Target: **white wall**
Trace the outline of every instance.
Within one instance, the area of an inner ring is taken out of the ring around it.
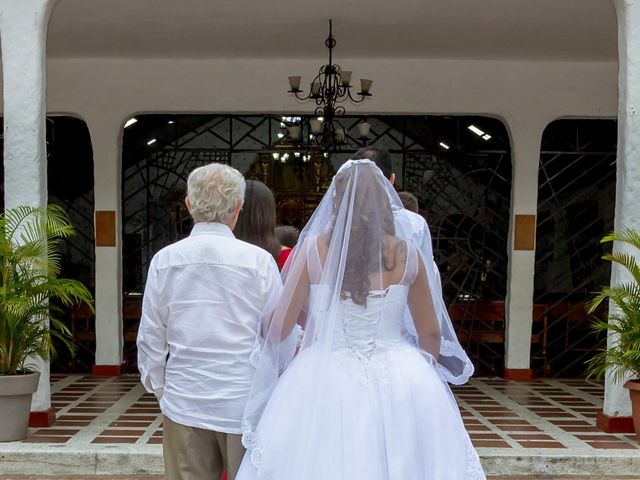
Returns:
[[[339,63],[354,70],[354,78],[367,77],[374,79],[373,98],[360,107],[349,107],[350,111],[381,113],[468,113],[492,115],[506,119],[522,117],[550,120],[560,116],[615,116],[617,101],[617,63],[520,62],[477,60],[412,60],[368,59],[364,60],[344,60]],[[85,115],[94,112],[124,119],[136,112],[176,111],[191,112],[234,112],[311,111],[311,106],[296,101],[287,95],[287,75],[300,73],[307,82],[323,60],[156,60],[134,59],[55,59],[48,63],[48,111]]]

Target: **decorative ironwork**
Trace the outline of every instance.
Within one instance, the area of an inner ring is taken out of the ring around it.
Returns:
[[[299,221],[302,227],[329,183],[333,170],[328,157],[316,150],[310,149],[302,156],[300,146],[286,143],[283,117],[275,116],[202,116],[199,123],[193,124],[190,130],[158,148],[132,148],[128,146],[129,139],[126,132],[123,157],[124,287],[126,294],[141,292],[149,262],[154,253],[163,247],[184,237],[193,225],[183,204],[187,175],[196,167],[214,161],[233,164],[236,168],[247,172],[247,177],[261,180],[291,201],[300,201],[303,206],[303,216]],[[140,117],[139,125],[144,123],[144,117]],[[183,121],[176,117],[176,125]],[[153,136],[161,137],[156,131]]]
[[[443,120],[433,139],[434,147],[446,137],[445,147],[422,151],[415,149],[408,152],[404,172],[404,187],[418,197],[421,210],[429,221],[433,238],[435,259],[441,271],[443,292],[460,339],[467,349],[480,374],[498,374],[503,366],[505,317],[504,299],[506,295],[508,255],[508,233],[512,168],[507,134],[501,122],[469,117],[458,117]],[[491,133],[494,139],[490,144],[475,138],[473,132],[469,133],[468,125],[484,123],[484,130]],[[415,124],[414,129],[422,128],[420,124]]]
[[[69,117],[49,117],[47,121],[47,138],[48,202],[64,206],[76,233],[59,245],[62,259],[62,268],[64,276],[82,281],[93,292],[95,284],[94,196],[93,156],[90,135],[86,123],[80,119]],[[78,309],[68,309],[67,314],[77,351],[74,357],[58,356],[52,364],[52,371],[77,372],[89,372],[95,361],[95,318],[87,308],[82,307]],[[73,176],[68,176],[70,171],[74,172]]]
[[[388,149],[393,157],[397,187],[414,192],[431,224],[437,261],[441,268],[445,295],[458,315],[458,326],[465,342],[473,351],[481,371],[496,372],[502,360],[502,344],[494,339],[504,337],[504,298],[506,291],[507,239],[509,219],[511,164],[506,130],[498,120],[474,117],[369,116],[371,141]],[[173,116],[171,127],[163,117],[153,121],[168,130],[176,125],[189,124],[191,129],[162,143],[163,131],[144,132],[145,137],[159,138],[151,149],[144,140],[125,132],[123,160],[124,268],[125,298],[134,298],[142,291],[149,260],[157,250],[187,234],[191,224],[183,204],[186,178],[191,169],[209,161],[212,155],[270,186],[276,195],[280,221],[301,227],[311,214],[328,185],[335,169],[363,145],[357,130],[363,116],[344,116],[345,134],[350,140],[341,151],[329,155],[306,141],[311,134],[308,115],[299,117],[303,140],[293,144],[286,134],[290,116],[198,116],[198,120]],[[483,140],[466,127],[474,122],[493,135],[491,141]],[[499,313],[490,318],[486,314],[489,303],[503,302],[490,308]],[[129,130],[146,125],[146,116],[140,116],[137,124]],[[445,140],[449,149],[439,146]]]
[[[195,168],[215,161],[229,164],[229,156],[210,149],[168,149],[153,153],[145,162],[141,162],[126,169],[123,174],[124,246],[124,283],[125,293],[141,292],[144,279],[151,256],[161,248],[186,236],[193,225],[184,205],[185,186],[188,175]]]
[[[316,103],[315,116],[310,122],[315,144],[319,146],[325,151],[332,152],[338,150],[340,144],[346,141],[345,135],[346,129],[336,121],[336,116],[341,116],[345,114],[345,107],[339,104],[349,100],[354,103],[362,103],[366,98],[371,96],[370,92],[372,81],[367,79],[361,79],[360,92],[357,93],[358,98],[352,94],[351,76],[353,72],[344,70],[338,65],[333,63],[333,50],[337,44],[332,32],[332,20],[329,20],[329,35],[325,41],[325,45],[329,51],[329,60],[328,64],[321,66],[318,74],[310,84],[310,92],[306,95],[302,94],[303,90],[300,90],[301,76],[289,76],[290,93],[300,100],[312,100]],[[359,131],[359,135],[366,138],[369,130],[369,125],[363,118]],[[300,127],[294,124],[290,126],[289,133],[293,140],[297,139]]]
[[[598,288],[610,283],[610,265],[600,259],[609,246],[600,244],[600,239],[614,228],[617,129],[615,120],[559,120],[549,125],[543,135],[539,174],[534,303],[545,306],[534,319],[534,334],[539,334],[543,322],[535,322],[544,316],[548,318],[547,325],[548,344],[545,352],[541,347],[532,349],[532,360],[536,374],[556,377],[583,376],[585,362],[593,355],[597,342],[590,330],[590,320],[585,311],[585,303]]]

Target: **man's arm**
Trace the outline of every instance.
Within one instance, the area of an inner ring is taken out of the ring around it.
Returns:
[[[166,362],[168,347],[166,339],[166,320],[163,316],[164,310],[160,308],[157,287],[157,273],[155,257],[150,265],[144,294],[141,319],[137,338],[138,358],[138,366],[141,376],[141,381],[146,390],[161,399],[164,387]]]

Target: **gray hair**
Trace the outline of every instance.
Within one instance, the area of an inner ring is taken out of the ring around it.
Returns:
[[[194,169],[190,174],[187,182],[191,216],[195,222],[211,222],[215,221],[224,222],[231,219],[234,210],[238,204],[244,202],[245,182],[243,175],[237,170],[229,166],[218,163],[213,163]]]

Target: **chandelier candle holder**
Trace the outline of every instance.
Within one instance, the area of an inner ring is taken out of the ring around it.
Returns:
[[[360,79],[360,91],[354,94],[352,90],[352,71],[343,70],[339,65],[333,63],[333,50],[337,44],[332,32],[332,20],[329,20],[329,35],[325,41],[325,45],[329,50],[329,60],[328,64],[321,66],[318,75],[311,81],[309,93],[305,94],[301,87],[301,76],[289,76],[289,92],[302,101],[314,100],[317,106],[314,112],[317,118],[309,121],[310,128],[314,142],[326,151],[336,150],[339,144],[345,143],[347,138],[345,129],[334,118],[345,114],[345,108],[341,104],[347,101],[357,104],[362,102],[371,95],[372,80],[366,79]],[[359,129],[359,137],[364,133],[364,129]]]
[[[367,121],[363,121],[358,123],[357,127],[358,131],[358,134],[361,139],[365,139],[368,138],[370,129],[370,125]]]

